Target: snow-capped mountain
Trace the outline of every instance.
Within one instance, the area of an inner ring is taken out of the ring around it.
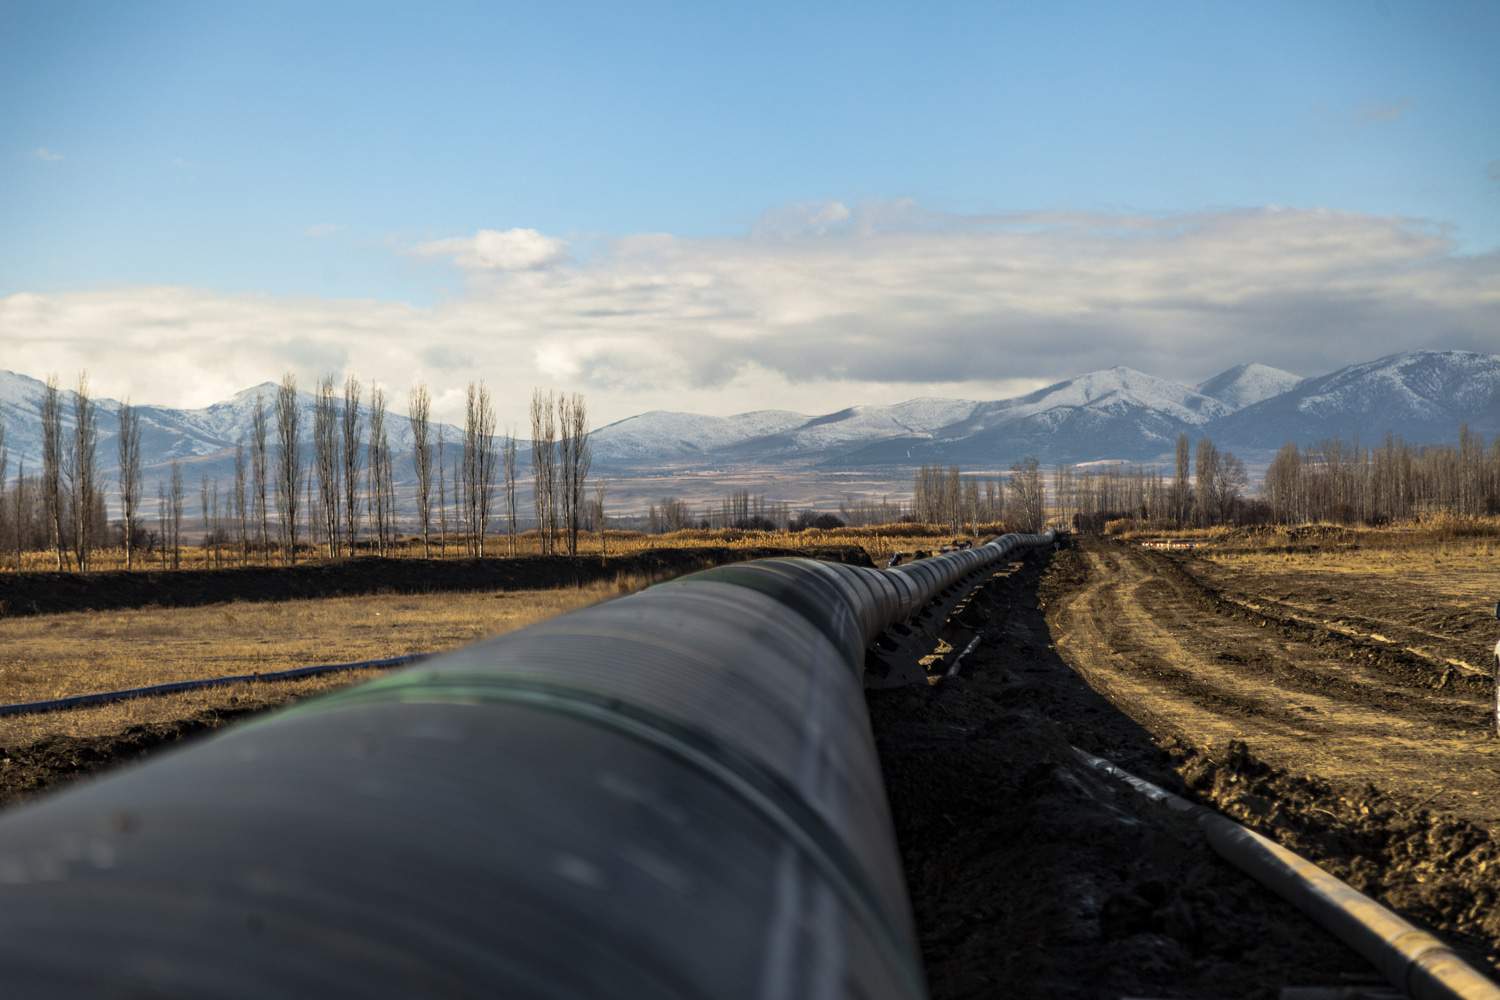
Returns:
[[[179,409],[141,404],[136,407],[140,414],[142,466],[148,482],[173,461],[192,464],[191,474],[226,475],[232,464],[235,445],[250,440],[257,396],[262,401],[268,425],[268,436],[274,448],[276,384],[268,382],[240,391],[229,399],[199,409]],[[40,406],[45,383],[24,375],[0,370],[0,418],[6,427],[6,444],[11,456],[10,475],[23,459],[29,471],[40,468],[42,441]],[[97,410],[97,465],[106,474],[117,468],[120,402],[114,399],[94,397]],[[387,399],[386,427],[393,453],[400,455],[410,452],[413,440],[409,421],[404,412],[405,400]],[[310,393],[298,392],[300,419],[305,448],[313,426],[315,399]],[[70,387],[61,389],[61,423],[67,436],[73,426],[74,393]],[[448,441],[460,441],[458,429],[443,425]]]
[[[1196,386],[1194,391],[1224,403],[1234,411],[1292,390],[1303,378],[1291,372],[1258,363],[1243,363],[1230,368]]]
[[[689,413],[657,410],[624,419],[601,428],[591,436],[595,462],[622,464],[657,462],[666,459],[682,461],[704,459],[719,450],[794,428],[806,422],[809,417],[790,411],[770,410],[754,411],[726,417],[716,417]]]
[[[1307,445],[1333,436],[1375,445],[1388,431],[1414,443],[1455,440],[1461,423],[1484,435],[1500,434],[1500,355],[1455,351],[1422,351],[1392,355],[1302,381],[1288,391],[1243,408],[1206,428],[1216,441],[1243,448],[1273,449],[1288,441]]]
[[[737,461],[785,460],[790,458],[819,460],[832,459],[872,442],[891,440],[930,440],[943,428],[969,417],[980,404],[973,401],[932,398],[919,398],[896,404],[883,406],[860,405],[816,417],[802,417],[798,425],[778,433],[750,439],[729,451],[728,456]]]
[[[1077,376],[1014,399],[979,404],[968,417],[935,431],[926,442],[905,438],[878,442],[845,457],[841,464],[862,464],[881,461],[1003,463],[1031,453],[1061,460],[1153,454],[1170,447],[1178,432],[1195,429],[1232,411],[1226,404],[1179,384],[1122,366]]]
[[[1105,459],[1156,460],[1168,454],[1177,435],[1206,436],[1243,453],[1269,452],[1289,440],[1305,444],[1334,436],[1374,443],[1391,431],[1414,443],[1453,441],[1462,422],[1486,436],[1500,435],[1500,355],[1429,351],[1394,355],[1309,379],[1259,364],[1241,364],[1192,387],[1123,367],[1090,372],[1012,399],[982,401],[923,398],[886,406],[855,406],[819,416],[769,409],[721,417],[655,410],[605,426],[593,434],[594,468],[608,476],[754,465],[809,468],[898,469],[925,462],[957,463],[972,468],[993,468],[1030,454],[1049,462]],[[277,387],[266,382],[206,408],[186,410],[141,405],[143,455],[148,484],[173,461],[187,462],[189,478],[231,476],[234,446],[249,437],[256,396],[271,414]],[[39,467],[41,382],[26,376],[0,371],[0,419],[5,423],[13,476],[21,457],[30,471]],[[105,474],[115,467],[118,402],[99,399],[99,464]],[[408,472],[411,435],[403,398],[389,400],[388,427],[401,474]],[[304,441],[312,430],[313,398],[301,394]],[[63,392],[63,424],[71,425],[72,393]],[[448,441],[456,448],[461,433],[445,426]]]

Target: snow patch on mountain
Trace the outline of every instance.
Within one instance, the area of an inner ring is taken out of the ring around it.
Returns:
[[[1307,445],[1332,436],[1372,444],[1389,432],[1418,443],[1455,440],[1460,424],[1468,423],[1472,430],[1491,435],[1500,432],[1500,355],[1460,351],[1420,351],[1392,355],[1305,380],[1289,391],[1245,408],[1209,428],[1215,439],[1247,447],[1275,448],[1288,441]]]
[[[1123,416],[1148,411],[1172,422],[1188,426],[1199,426],[1231,412],[1231,408],[1223,402],[1201,394],[1182,384],[1158,378],[1121,365],[1068,379],[1014,399],[981,404],[971,419],[946,429],[942,437],[956,437],[1029,419],[1056,426],[1073,417],[1075,411],[1087,410],[1099,415]]]
[[[1194,391],[1225,403],[1234,411],[1287,392],[1303,381],[1302,377],[1294,373],[1258,363],[1243,363],[1230,368],[1197,385]]]
[[[662,458],[687,459],[704,456],[717,449],[731,447],[751,439],[783,432],[807,422],[808,416],[790,411],[774,410],[753,411],[726,417],[716,417],[690,413],[658,410],[631,417],[602,427],[591,436],[595,461],[612,462],[649,461]]]
[[[819,451],[850,444],[895,437],[912,438],[930,437],[940,429],[967,418],[980,404],[974,401],[924,397],[886,406],[860,405],[812,419],[787,434],[787,444],[798,450]]]

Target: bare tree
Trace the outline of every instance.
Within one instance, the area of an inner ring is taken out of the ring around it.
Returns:
[[[531,457],[534,485],[534,501],[541,551],[543,555],[551,554],[555,548],[557,517],[555,490],[557,480],[555,447],[556,429],[552,393],[535,389],[533,393],[530,410],[532,448]]]
[[[448,512],[446,464],[445,453],[445,428],[440,424],[438,429],[437,452],[438,509],[440,529],[440,555],[445,557],[448,529]]]
[[[344,401],[342,413],[343,469],[343,480],[345,492],[345,540],[350,556],[357,555],[358,522],[359,518],[358,490],[361,468],[361,382],[351,374],[346,377],[344,388]]]
[[[495,445],[495,409],[483,381],[469,384],[466,397],[466,417],[461,469],[463,484],[463,504],[471,554],[476,557],[484,556],[484,542],[492,508],[498,456]]]
[[[388,462],[388,445],[385,426],[386,404],[384,390],[377,386],[371,386],[369,416],[367,491],[367,504],[376,540],[378,554],[383,556],[387,553],[388,531],[386,501],[386,474],[385,467]]]
[[[310,548],[315,551],[320,541],[319,518],[314,500],[314,484],[316,480],[314,461],[310,459],[304,476],[305,502],[303,508],[306,512],[307,529]]]
[[[502,459],[505,495],[508,518],[508,554],[514,558],[517,553],[517,482],[516,478],[518,445],[515,434],[507,429],[502,445]]]
[[[601,555],[607,555],[607,516],[605,512],[605,507],[607,491],[607,484],[605,479],[597,478],[594,483],[595,524],[601,546]]]
[[[1213,523],[1215,510],[1214,501],[1216,491],[1220,454],[1211,440],[1205,437],[1199,440],[1196,447],[1195,464],[1195,498],[1198,524],[1206,526]]]
[[[269,541],[268,510],[268,425],[263,399],[257,393],[252,413],[251,458],[252,490],[254,506],[254,517],[258,527],[260,551],[263,559],[268,552]]]
[[[1012,508],[1022,528],[1029,532],[1039,532],[1046,521],[1044,486],[1037,458],[1028,457],[1011,465],[1008,486],[1011,492]]]
[[[242,565],[248,563],[249,551],[249,530],[247,512],[247,489],[245,448],[243,442],[236,444],[234,464],[234,488],[232,498],[232,506],[233,516],[237,526],[237,541],[240,553],[240,561]]]
[[[204,552],[205,566],[217,562],[217,543],[215,517],[216,511],[212,510],[210,504],[210,481],[207,473],[200,473],[200,507],[203,530],[202,545]]]
[[[157,479],[157,511],[158,531],[161,541],[160,552],[162,568],[167,567],[168,551],[170,544],[169,508],[167,486],[163,480]]]
[[[133,569],[137,511],[140,501],[141,481],[140,452],[140,412],[127,400],[119,407],[118,462],[118,480],[124,526],[123,535],[127,569]]]
[[[1172,494],[1172,504],[1176,523],[1180,527],[1187,523],[1191,498],[1189,482],[1189,439],[1185,433],[1180,433],[1176,441],[1175,452],[1175,475]]]
[[[560,396],[557,403],[562,461],[561,477],[562,499],[569,555],[576,555],[578,551],[578,533],[583,512],[587,476],[591,469],[591,447],[586,405],[582,396],[576,393],[569,396]]]
[[[181,528],[185,510],[185,486],[180,466],[175,460],[171,466],[171,477],[169,501],[170,505],[169,513],[172,554],[172,567],[176,569],[181,567]]]
[[[30,510],[27,504],[24,456],[18,460],[18,472],[13,495],[15,542],[15,568],[18,573],[22,568],[22,553],[24,542],[24,529]]]
[[[63,453],[61,418],[61,401],[57,377],[55,373],[46,380],[40,405],[40,412],[43,434],[43,455],[42,494],[44,513],[48,526],[50,542],[56,553],[56,569],[61,572],[65,567],[65,537],[63,529],[64,499],[62,487]]]
[[[279,448],[278,459],[277,500],[285,562],[295,564],[298,535],[298,519],[303,472],[301,455],[300,412],[295,376],[289,372],[283,376],[276,399],[277,434]]]
[[[1235,515],[1235,511],[1248,484],[1248,475],[1243,461],[1231,452],[1221,452],[1214,484],[1214,497],[1219,523],[1230,523]]]
[[[319,383],[314,406],[314,427],[313,432],[314,460],[317,476],[321,526],[326,540],[328,558],[333,559],[340,557],[339,540],[341,514],[341,465],[339,451],[339,428],[340,424],[334,377],[327,374]]]
[[[430,396],[426,384],[417,384],[411,391],[409,399],[409,418],[413,439],[413,462],[416,479],[416,500],[419,528],[422,540],[424,557],[430,558],[431,498]]]
[[[68,476],[72,515],[73,542],[76,564],[81,572],[88,572],[94,539],[94,513],[98,495],[97,472],[97,407],[89,394],[87,372],[80,374],[74,396],[74,423],[71,444],[65,464]]]

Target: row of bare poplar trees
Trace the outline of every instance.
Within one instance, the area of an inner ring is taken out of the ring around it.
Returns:
[[[251,529],[259,527],[261,547],[268,546],[267,469],[274,482],[275,516],[283,559],[293,562],[299,544],[298,525],[305,515],[311,540],[332,560],[358,552],[362,519],[377,554],[392,554],[398,539],[396,473],[387,425],[388,405],[383,389],[371,386],[366,405],[358,378],[350,374],[340,387],[332,375],[323,377],[314,396],[311,461],[304,468],[302,418],[294,375],[284,376],[274,402],[275,462],[268,463],[268,418],[260,398],[255,401],[249,445],[249,502],[245,498],[246,465],[243,444],[237,449],[231,505],[241,547],[249,547]],[[411,431],[416,529],[425,555],[446,554],[451,531],[469,556],[480,557],[496,520],[505,517],[509,555],[517,554],[519,440],[513,432],[498,433],[494,402],[484,382],[471,382],[466,390],[465,421],[457,459],[450,465],[445,424],[432,427],[430,390],[420,383],[408,395],[408,419]],[[587,408],[582,396],[538,391],[533,392],[531,465],[543,554],[577,551],[581,503],[591,462]],[[204,499],[205,517],[211,517],[211,499]]]
[[[354,555],[362,544],[382,555],[393,553],[398,539],[397,476],[387,423],[388,405],[384,389],[372,385],[366,400],[358,377],[323,377],[314,395],[311,428],[307,428],[294,374],[285,375],[269,407],[259,395],[252,406],[250,434],[235,447],[233,482],[223,494],[217,479],[201,478],[199,502],[211,562],[278,553],[285,563],[295,562],[299,546],[309,541],[333,560]],[[465,422],[457,460],[449,463],[446,426],[430,421],[431,396],[425,384],[412,388],[409,404],[417,529],[426,556],[447,551],[451,532],[469,555],[479,557],[497,519],[506,518],[510,555],[517,553],[519,440],[512,432],[497,434],[494,402],[483,382],[467,387]],[[97,460],[98,409],[83,374],[72,396],[72,427],[65,427],[63,396],[55,376],[47,380],[39,406],[42,430],[42,470],[29,477],[22,461],[8,503],[0,505],[0,544],[13,543],[15,567],[21,567],[21,553],[42,544],[56,553],[56,568],[89,570],[93,554],[110,532]],[[536,391],[531,400],[533,494],[543,554],[577,551],[581,522],[603,526],[604,483],[595,482],[593,504],[584,499],[592,461],[587,409],[582,395]],[[118,464],[119,526],[128,568],[134,568],[143,550],[157,550],[164,565],[180,566],[187,488],[179,462],[158,482],[155,535],[148,531],[142,508],[141,413],[127,401],[119,407]],[[4,425],[0,423],[0,488],[5,484],[10,460]]]
[[[1248,476],[1243,460],[1202,437],[1194,445],[1184,433],[1175,441],[1175,467],[1170,478],[1158,466],[1082,466],[1058,465],[1053,472],[1052,496],[1060,518],[1089,530],[1100,530],[1107,519],[1130,518],[1167,527],[1205,526],[1236,521],[1244,511]]]
[[[1412,446],[1392,434],[1372,449],[1334,438],[1302,449],[1291,443],[1282,447],[1266,470],[1264,494],[1272,519],[1280,523],[1335,521],[1346,523],[1377,523],[1436,513],[1473,517],[1500,514],[1500,436],[1490,443],[1464,425],[1454,445]]]
[[[64,427],[64,400],[56,375],[46,381],[39,404],[42,433],[42,468],[28,478],[24,460],[19,461],[15,487],[0,514],[5,542],[13,543],[16,566],[20,566],[21,552],[37,543],[54,553],[56,569],[89,569],[92,555],[109,529],[98,465],[98,416],[85,373],[80,376],[72,397],[72,427]],[[119,441],[122,496],[128,505],[139,500],[139,429],[128,404],[122,407],[122,431]],[[5,483],[10,461],[5,429],[0,423],[0,487]]]
[[[948,525],[959,531],[963,526],[1004,520],[1023,530],[1040,531],[1046,521],[1046,496],[1037,458],[1028,457],[1012,464],[1005,480],[963,477],[959,466],[922,465],[914,474],[911,516],[918,522]]]

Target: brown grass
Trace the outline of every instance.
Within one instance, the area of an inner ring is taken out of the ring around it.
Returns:
[[[607,584],[551,590],[360,596],[266,603],[240,602],[193,608],[155,608],[0,618],[0,703],[39,700],[181,680],[280,670],[312,664],[348,662],[453,648],[646,586],[651,581],[630,576]],[[99,736],[139,723],[172,721],[205,709],[277,704],[356,682],[372,672],[356,672],[291,681],[238,685],[45,714],[0,718],[0,746],[15,746],[51,736]],[[1000,524],[979,526],[972,535],[956,535],[947,527],[905,524],[796,532],[693,530],[661,535],[609,532],[608,552],[622,555],[654,548],[775,547],[797,550],[858,544],[880,565],[893,553],[936,549],[954,537],[985,538],[1007,530]],[[96,568],[122,568],[123,553],[101,552]],[[47,553],[28,553],[24,564],[30,569],[50,569]],[[208,553],[192,548],[183,566],[203,569]],[[522,554],[537,554],[538,536],[531,532],[521,538]],[[588,534],[580,549],[598,553],[601,540]],[[489,545],[490,555],[503,555],[507,540],[502,537]],[[420,544],[407,543],[400,555],[421,556]]]
[[[659,535],[632,531],[609,531],[603,540],[598,533],[580,533],[579,552],[584,555],[625,555],[658,548],[749,547],[777,547],[797,550],[850,545],[862,546],[878,562],[895,552],[932,548],[955,538],[986,538],[1010,530],[1002,523],[972,526],[972,533],[956,532],[944,525],[894,524],[796,532],[725,529],[682,531]],[[209,550],[194,546],[183,548],[181,569],[199,569],[240,565],[237,551],[223,550],[217,560]],[[98,571],[124,569],[124,549],[100,549],[93,554],[91,568]],[[54,571],[56,557],[50,552],[32,551],[22,554],[22,569],[29,571]],[[535,531],[518,535],[516,555],[540,555],[540,538]],[[420,540],[408,538],[399,543],[391,554],[398,558],[419,558],[424,555]],[[486,538],[485,556],[499,559],[509,554],[509,539],[503,535]],[[319,563],[324,558],[313,549],[299,547],[299,563]],[[467,558],[467,553],[456,539],[450,539],[445,556],[452,558]],[[164,568],[156,556],[137,564],[137,568],[159,570]],[[0,554],[0,570],[13,569],[13,554]],[[255,565],[280,565],[279,559],[251,558]],[[438,546],[433,545],[432,555],[439,558]]]
[[[279,670],[312,664],[348,662],[454,648],[485,636],[503,633],[637,588],[646,581],[629,579],[607,584],[554,590],[369,596],[266,603],[234,603],[195,608],[152,608],[113,612],[84,612],[0,620],[0,702],[11,703],[190,679]],[[21,744],[51,735],[99,735],[145,721],[164,721],[276,692],[282,701],[349,684],[370,671],[291,681],[218,688],[52,713],[0,718],[0,746]]]

